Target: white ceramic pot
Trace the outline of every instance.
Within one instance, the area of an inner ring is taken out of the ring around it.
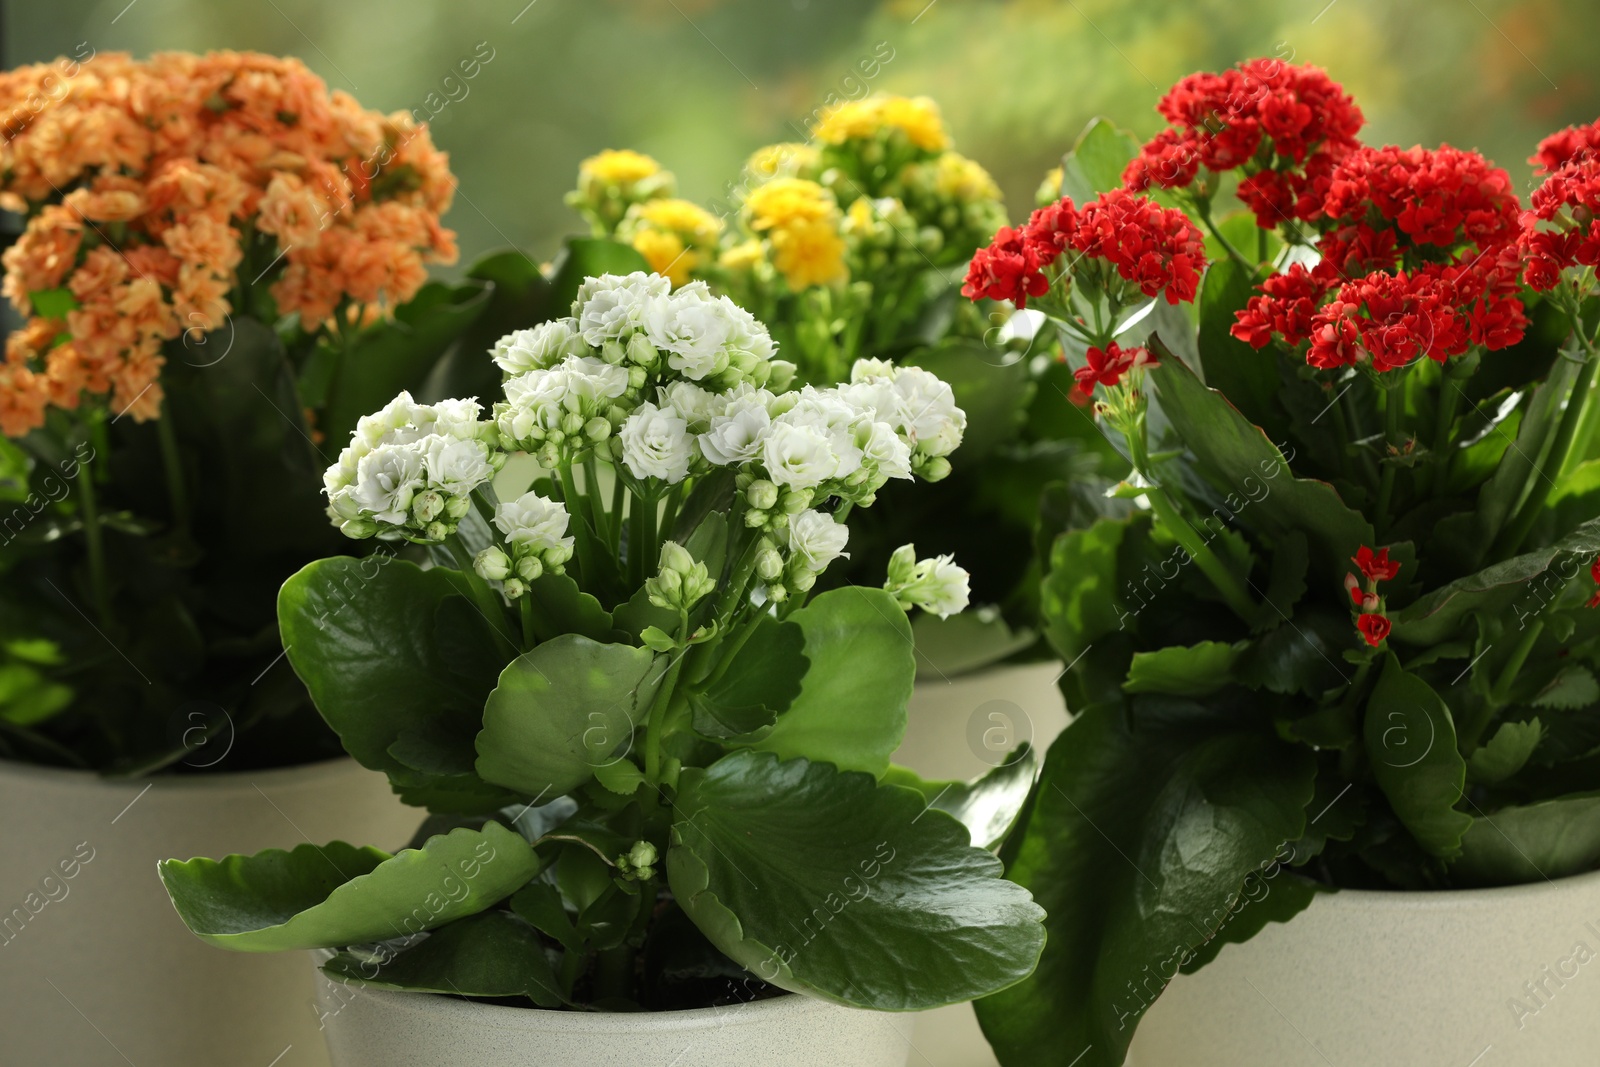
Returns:
[[[344,985],[323,977],[318,979],[333,1067],[443,1067],[448,1064],[492,1064],[496,1067],[881,1067],[906,1067],[911,1017],[855,1010],[796,995],[721,1008],[652,1013],[612,1014],[495,1006],[441,996],[383,991]]]
[[[410,839],[421,814],[395,800],[385,778],[346,759],[281,770],[155,778],[147,781],[107,781],[89,773],[0,763],[0,1036],[0,1061],[8,1067],[214,1067],[326,1067],[312,980],[301,955],[246,955],[217,950],[191,935],[178,918],[155,872],[159,859],[221,855],[339,839],[397,849]]]
[[[1434,1067],[1592,1067],[1600,1060],[1600,876],[1596,873],[1519,887],[1433,893],[1344,891],[1320,896],[1290,923],[1270,925],[1248,943],[1224,946],[1215,961],[1192,976],[1179,975],[1152,1007],[1136,1033],[1128,1063],[1133,1067],[1360,1067],[1379,1064]]]
[[[1062,672],[1061,664],[1052,661],[1017,666],[1006,665],[945,677],[932,670],[918,676],[909,707],[907,734],[893,761],[934,780],[973,778],[1001,764],[1020,742],[1030,741],[1041,755],[1069,722],[1064,700],[1056,682]]]

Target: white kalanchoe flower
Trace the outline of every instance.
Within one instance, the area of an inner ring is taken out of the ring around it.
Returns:
[[[646,309],[643,323],[644,335],[652,346],[666,354],[667,365],[689,379],[697,381],[719,373],[727,367],[729,358],[724,346],[733,332],[733,321],[728,309],[733,305],[711,297],[703,282],[692,282],[682,287],[668,299],[654,301]]]
[[[489,459],[487,446],[477,440],[435,435],[420,441],[417,446],[423,453],[428,490],[456,497],[466,497],[493,477],[494,471]]]
[[[555,552],[570,552],[575,538],[566,535],[570,522],[570,516],[563,504],[530,491],[517,499],[499,503],[495,509],[494,523],[508,543],[512,545],[519,556],[526,552],[540,554]]]
[[[479,552],[474,558],[474,570],[481,577],[489,581],[503,581],[512,574],[512,562],[505,552],[498,546],[491,546]]]
[[[901,431],[918,454],[933,457],[947,456],[960,444],[966,425],[966,414],[956,405],[951,387],[932,373],[917,367],[902,367],[897,369],[893,384],[901,399]]]
[[[906,544],[897,549],[892,556],[888,568],[888,577],[884,587],[906,611],[916,607],[944,618],[963,611],[969,603],[970,589],[968,572],[954,563],[950,554],[918,560],[914,545]]]
[[[765,439],[772,424],[770,410],[774,397],[769,391],[742,386],[726,395],[721,412],[712,416],[707,429],[699,438],[699,448],[709,461],[720,466],[736,466],[755,460],[760,456]]]
[[[622,461],[635,478],[657,478],[670,484],[683,481],[696,454],[695,439],[688,431],[686,420],[670,407],[662,408],[647,402],[642,404],[624,421],[618,435]]]
[[[568,356],[586,354],[587,346],[578,332],[576,320],[569,317],[546,322],[529,329],[518,330],[501,338],[490,352],[494,362],[508,375],[518,375],[529,371],[547,369],[558,364]]]
[[[380,411],[361,417],[358,421],[351,445],[361,455],[384,444],[409,444],[429,434],[434,417],[433,408],[415,402],[408,391],[403,391]]]
[[[813,489],[832,479],[838,472],[840,464],[825,426],[807,425],[788,420],[787,414],[775,420],[762,443],[761,461],[771,482],[782,487],[794,489]]]
[[[722,414],[727,403],[727,397],[708,391],[690,381],[675,381],[660,387],[660,407],[671,408],[684,418],[692,434],[705,434],[713,418]]]
[[[791,578],[808,575],[814,578],[835,560],[847,555],[844,550],[848,542],[849,530],[847,526],[836,521],[831,515],[809,509],[789,518],[788,526],[788,543]],[[794,582],[796,588],[809,588],[809,586]]]
[[[425,460],[421,451],[412,444],[383,444],[372,450],[358,462],[355,482],[349,491],[349,499],[361,516],[383,525],[402,526],[409,520],[413,495],[425,486]]]
[[[625,276],[605,275],[586,279],[579,288],[572,310],[578,330],[586,344],[599,349],[608,341],[624,343],[627,337],[641,329],[645,317],[658,300],[669,298],[671,281],[662,275],[635,272]]]

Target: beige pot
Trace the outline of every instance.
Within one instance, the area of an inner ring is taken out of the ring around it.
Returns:
[[[1141,1022],[1127,1060],[1132,1067],[1355,1067],[1384,1064],[1425,1067],[1590,1067],[1600,1061],[1600,878],[1597,873],[1518,887],[1430,893],[1344,891],[1320,896],[1290,923],[1270,925],[1249,942],[1223,947],[1216,960],[1192,976],[1178,975]]]
[[[454,1064],[506,1067],[903,1067],[907,1064],[909,1017],[855,1010],[796,995],[721,1008],[651,1013],[615,1014],[497,1006],[428,994],[391,992],[345,985],[320,977],[319,994],[327,1023],[327,1040],[334,1067],[438,1067]]]
[[[190,935],[178,918],[155,872],[159,859],[210,856],[338,839],[396,849],[408,841],[422,816],[395,800],[384,777],[345,759],[289,769],[110,782],[92,774],[0,762],[0,808],[7,821],[0,845],[0,1057],[6,1067],[325,1067],[327,1062],[312,985],[302,955],[243,955],[215,949]]]
[[[1055,661],[1022,665],[1004,665],[946,677],[922,664],[927,673],[919,674],[908,709],[907,734],[893,761],[934,780],[974,778],[1000,765],[1019,743],[1030,741],[1041,756],[1068,721],[1064,699],[1056,683],[1062,672],[1061,665]]]

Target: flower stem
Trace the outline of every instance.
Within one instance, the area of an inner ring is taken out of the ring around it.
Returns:
[[[1591,356],[1581,369],[1570,393],[1566,409],[1557,430],[1544,466],[1559,473],[1565,466],[1584,414],[1585,403],[1595,378],[1596,357]],[[1540,477],[1532,481],[1528,497],[1510,525],[1502,531],[1492,554],[1497,558],[1506,558],[1515,555],[1545,507],[1554,486],[1552,478]]]
[[[1256,606],[1238,577],[1214,554],[1205,541],[1182,514],[1163,488],[1152,484],[1144,492],[1157,518],[1169,531],[1222,595],[1229,607],[1242,619],[1249,621],[1256,615]]]
[[[1375,515],[1375,529],[1381,537],[1388,530],[1397,468],[1395,462],[1386,462],[1382,466],[1377,507]],[[1398,446],[1401,429],[1401,417],[1403,413],[1403,398],[1397,395],[1397,386],[1382,392],[1385,422],[1385,447]]]
[[[667,672],[656,693],[647,716],[645,743],[645,776],[652,787],[660,782],[662,727],[668,709],[676,696],[677,684],[688,649],[683,649],[675,653]],[[680,609],[679,640],[687,640],[689,625],[688,612]]]
[[[607,515],[600,497],[598,473],[594,450],[592,448],[584,455],[583,464],[585,479],[584,491],[586,502],[592,517],[596,535],[603,544],[610,544],[610,523],[614,520]]]
[[[577,491],[570,461],[560,465],[557,472],[562,497],[570,515],[577,520],[576,551],[584,582],[593,583],[598,577],[594,542],[595,538],[593,520],[588,510],[586,497]]]
[[[614,474],[610,512],[611,518],[608,529],[610,550],[614,556],[620,552],[624,509],[626,505],[626,487],[622,479]]]
[[[181,455],[169,409],[163,411],[156,421],[165,477],[174,527],[187,530],[190,518],[190,513]]]
[[[519,599],[519,608],[523,645],[525,651],[531,650],[537,643],[534,628],[534,609],[531,595],[525,595]]]
[[[1212,219],[1209,198],[1195,197],[1197,211],[1203,223],[1231,258],[1235,260],[1246,272],[1247,276],[1253,278],[1257,265],[1252,263],[1225,237]]]
[[[1483,734],[1496,712],[1508,703],[1511,689],[1544,628],[1544,619],[1537,619],[1529,626],[1492,686],[1489,695],[1472,717],[1464,726],[1458,739],[1464,753],[1470,753],[1479,747]]]
[[[1449,451],[1450,437],[1459,407],[1461,388],[1455,380],[1447,374],[1441,378],[1442,394],[1437,408],[1435,430],[1432,445],[1432,467],[1428,487],[1430,491],[1436,490],[1447,481],[1452,457]]]
[[[109,590],[109,581],[105,557],[103,533],[100,518],[93,460],[83,462],[79,478],[82,519],[90,573],[91,588],[95,611],[103,628],[109,631],[113,627]]]

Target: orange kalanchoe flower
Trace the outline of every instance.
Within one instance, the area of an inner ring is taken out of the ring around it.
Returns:
[[[268,283],[280,314],[298,314],[305,328],[375,321],[412,297],[426,279],[426,264],[455,261],[455,235],[439,223],[455,189],[447,158],[409,114],[370,112],[344,92],[333,92],[298,60],[251,53],[217,52],[201,55],[162,52],[143,62],[115,52],[0,72],[0,207],[26,215],[26,230],[4,255],[3,295],[29,320],[8,344],[0,373],[0,431],[15,437],[42,425],[48,407],[75,409],[86,395],[103,395],[114,410],[143,420],[160,414],[162,347],[186,331],[203,332],[223,326],[248,255],[251,285]]]

